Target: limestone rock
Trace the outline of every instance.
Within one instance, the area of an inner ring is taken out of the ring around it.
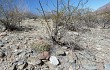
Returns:
[[[51,56],[49,60],[50,60],[50,63],[54,65],[58,65],[59,63],[58,59],[54,56]]]

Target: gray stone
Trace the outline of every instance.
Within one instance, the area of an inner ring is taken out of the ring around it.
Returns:
[[[10,45],[10,47],[13,51],[14,52],[17,54],[18,48],[18,46],[17,46],[13,44],[14,45]]]
[[[28,65],[28,67],[24,70],[34,70],[34,66],[32,65]],[[36,70],[37,70],[37,69],[36,68]]]
[[[58,55],[60,55],[65,56],[66,54],[63,50],[59,49],[61,50],[57,50],[56,53]]]
[[[93,65],[84,65],[83,67],[88,70],[97,70],[97,66]]]
[[[75,61],[76,57],[75,59],[75,53],[71,51],[68,51],[68,59],[70,63],[76,62]]]
[[[54,65],[58,65],[59,63],[58,59],[54,56],[51,56],[49,60],[50,60],[50,63]]]
[[[1,49],[0,51],[0,58],[2,58],[6,55],[5,54]]]
[[[6,30],[6,28],[4,26],[0,25],[0,31],[2,31],[2,32]]]
[[[110,70],[110,64],[106,64],[104,65],[105,69],[106,70]]]
[[[27,60],[28,64],[37,65],[41,64],[41,60],[35,57],[29,57]]]
[[[3,42],[0,42],[0,47],[3,47],[4,46]]]
[[[18,69],[23,70],[29,65],[25,62],[26,63],[24,63],[20,65],[18,65]]]
[[[25,57],[27,52],[23,51],[19,54],[19,58],[20,56],[21,58]]]
[[[0,32],[0,36],[6,36],[8,34],[6,32],[2,32],[1,34]]]
[[[22,60],[18,61],[17,65],[19,66],[20,65],[24,64],[24,62],[25,61]]]

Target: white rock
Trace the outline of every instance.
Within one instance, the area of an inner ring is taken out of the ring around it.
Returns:
[[[73,32],[73,34],[78,35],[80,34],[77,32]]]
[[[59,63],[58,59],[54,56],[51,56],[49,60],[50,60],[50,63],[54,65],[58,65]]]
[[[1,34],[0,32],[0,36],[6,36],[8,34],[6,32],[2,32]]]
[[[71,67],[70,65],[69,70],[74,70],[72,66]]]

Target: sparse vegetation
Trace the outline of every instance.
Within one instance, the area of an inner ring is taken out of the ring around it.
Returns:
[[[85,4],[90,0],[0,0],[0,57],[1,61],[0,62],[0,70],[52,70],[57,70],[55,69],[62,70],[104,70],[104,68],[110,68],[110,63],[107,64],[107,62],[110,62],[109,57],[110,59],[110,43],[109,45],[110,39],[110,12],[106,10],[106,12],[101,11],[95,11],[90,8],[86,8]],[[101,65],[102,69],[99,69]],[[51,2],[53,1],[54,3]],[[32,7],[27,7],[30,6]],[[33,9],[28,9],[31,8]]]
[[[81,21],[82,22],[80,19],[84,20],[82,19],[82,15],[85,15],[81,12],[83,11],[79,11],[80,9],[79,8],[80,4],[84,5],[85,4],[89,1],[86,1],[82,2],[82,0],[79,1],[76,7],[74,7],[74,6],[70,4],[70,0],[66,0],[68,1],[64,4],[65,3],[61,0],[62,1],[56,0],[57,4],[56,2],[56,7],[54,11],[54,13],[52,10],[50,16],[48,17],[52,18],[53,23],[53,27],[51,30],[49,23],[47,22],[48,18],[47,16],[46,18],[46,14],[42,5],[41,1],[39,0],[40,8],[41,6],[41,11],[43,15],[44,19],[46,22],[45,26],[47,27],[47,30],[50,38],[53,43],[53,45],[58,44],[59,45],[63,44],[60,40],[64,37],[65,33],[69,30],[74,31],[78,30],[77,29],[74,25],[73,23],[77,23]],[[75,18],[78,20],[73,19]],[[68,44],[69,46],[69,41]],[[75,22],[76,21],[78,22]]]
[[[47,44],[47,42],[43,40],[38,40],[40,41],[37,41],[33,43],[32,42],[31,48],[32,46],[32,49],[36,50],[38,52],[50,51],[50,46],[48,42]]]
[[[22,22],[22,20],[24,20],[25,18],[34,18],[32,17],[34,15],[30,13],[28,13],[28,10],[27,11],[24,11],[25,9],[23,9],[24,7],[21,9],[21,7],[19,7],[19,4],[16,4],[16,0],[2,0],[0,1],[0,22],[1,24],[0,25],[3,25],[5,27],[5,29],[10,31],[17,30],[19,31],[20,30],[21,31],[23,28],[22,29],[21,22]],[[20,2],[21,5],[23,1],[19,0],[18,3]],[[26,8],[26,6],[25,7]],[[27,8],[27,9],[29,9]],[[23,9],[23,11],[22,10]],[[27,13],[28,13],[28,14]]]

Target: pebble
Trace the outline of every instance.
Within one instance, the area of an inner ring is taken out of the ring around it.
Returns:
[[[60,55],[65,56],[66,54],[63,50],[59,49],[61,50],[57,50],[56,53],[58,55]]]
[[[25,62],[25,63],[22,64],[18,66],[18,69],[23,70],[29,65]]]
[[[107,63],[104,65],[105,69],[106,70],[110,70],[110,64],[108,63]]]
[[[44,60],[48,60],[50,55],[48,51],[44,51],[43,53],[39,53],[37,56],[39,59]]]
[[[0,58],[2,58],[6,55],[5,54],[1,49],[0,51]]]
[[[37,65],[41,64],[41,60],[35,57],[29,57],[27,60],[28,64]]]
[[[59,60],[54,56],[51,56],[49,60],[50,60],[50,63],[54,65],[58,65],[59,64]]]
[[[6,32],[2,32],[1,34],[0,32],[0,36],[6,36],[8,34]]]

